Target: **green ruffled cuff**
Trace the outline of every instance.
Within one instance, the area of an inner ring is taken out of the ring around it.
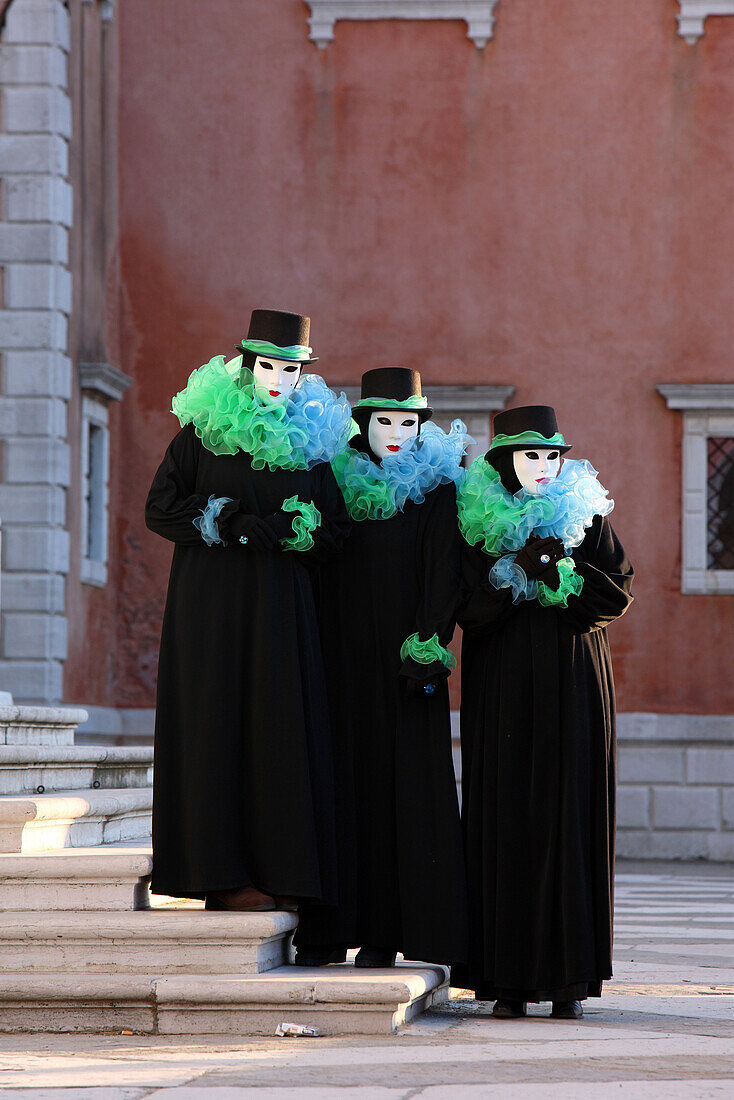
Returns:
[[[542,582],[538,581],[538,601],[543,606],[553,606],[567,608],[568,595],[579,595],[583,586],[583,578],[575,570],[573,558],[567,557],[560,560],[557,564],[557,568],[560,582],[557,589],[553,590]]]
[[[310,550],[314,545],[312,534],[321,524],[321,513],[312,502],[301,502],[296,495],[285,500],[281,507],[283,511],[297,513],[292,520],[293,536],[280,540],[283,547],[300,552]]]
[[[404,661],[411,659],[420,665],[427,665],[439,661],[446,669],[454,669],[456,665],[456,657],[446,648],[441,646],[437,633],[425,642],[420,641],[418,633],[414,633],[403,642],[400,652],[400,658]]]

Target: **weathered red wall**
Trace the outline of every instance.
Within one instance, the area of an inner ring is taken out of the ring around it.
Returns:
[[[273,306],[311,313],[320,369],[330,382],[355,381],[364,369],[388,361],[419,367],[426,382],[513,383],[517,402],[553,402],[576,456],[591,458],[616,500],[615,524],[638,568],[637,606],[612,632],[621,710],[734,713],[730,647],[734,598],[680,595],[681,422],[654,390],[659,382],[729,381],[734,343],[734,204],[729,200],[734,156],[734,19],[709,19],[705,37],[692,49],[677,35],[675,0],[623,0],[590,6],[587,0],[515,0],[499,7],[495,39],[477,52],[460,22],[339,23],[335,42],[322,53],[307,39],[306,5],[297,0],[156,0],[122,0],[119,13],[121,41],[120,156],[123,368],[136,379],[120,410],[121,459],[116,468],[114,529],[119,560],[115,689],[97,701],[142,707],[152,703],[157,638],[170,550],[143,527],[142,510],[147,486],[176,423],[167,409],[191,369],[243,336],[251,307]]]

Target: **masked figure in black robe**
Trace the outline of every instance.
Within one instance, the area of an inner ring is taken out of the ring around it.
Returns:
[[[329,462],[348,441],[351,419],[347,398],[336,399],[317,375],[301,375],[303,363],[310,363],[310,319],[278,311],[255,310],[239,356],[227,364],[221,355],[192,374],[185,389],[174,398],[173,409],[181,424],[153,481],[146,507],[147,527],[175,544],[161,643],[157,695],[153,835],[153,891],[168,895],[206,898],[208,908],[267,909],[303,898],[327,900],[335,897],[335,847],[328,711],[310,569],[339,549],[349,521]]]
[[[606,517],[613,507],[589,462],[560,459],[567,449],[550,406],[531,406],[498,413],[490,452],[473,463],[459,491],[459,525],[464,537],[462,593],[458,617],[462,627],[462,809],[470,900],[470,965],[456,980],[475,990],[478,999],[495,1000],[495,1016],[524,1016],[526,1002],[552,1001],[554,1016],[579,1018],[583,998],[600,995],[602,982],[611,976],[615,777],[615,701],[606,626],[628,609],[633,570]]]
[[[299,966],[343,961],[348,947],[359,947],[357,966],[393,966],[398,950],[408,958],[449,963],[466,957],[465,880],[456,789],[452,761],[447,677],[456,660],[447,648],[454,629],[459,567],[455,488],[467,439],[463,424],[456,421],[448,435],[426,422],[431,415],[416,372],[401,368],[379,368],[363,375],[362,397],[353,414],[361,432],[333,465],[353,523],[343,553],[330,565],[321,590],[321,626],[334,741],[339,859],[339,906],[303,906],[295,941]]]

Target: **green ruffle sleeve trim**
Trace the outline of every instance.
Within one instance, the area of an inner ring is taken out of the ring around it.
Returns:
[[[245,369],[235,377],[226,369],[224,356],[216,356],[206,364],[192,373],[185,388],[174,396],[171,407],[182,427],[190,422],[205,448],[217,455],[234,455],[241,451],[251,454],[253,468],[258,470],[266,467],[293,470],[307,468],[307,463],[300,448],[306,445],[308,434],[305,430],[295,429],[288,422],[286,403],[263,403],[255,397],[252,373]]]
[[[424,642],[420,641],[418,633],[414,633],[403,642],[400,652],[401,660],[411,659],[418,663],[427,665],[438,661],[449,669],[454,669],[456,665],[456,658],[448,649],[442,646],[436,633],[431,638]]]
[[[583,578],[575,570],[573,558],[567,557],[560,560],[557,564],[557,568],[560,580],[558,588],[554,590],[538,580],[538,601],[542,606],[567,608],[568,595],[579,595],[583,586]]]
[[[313,503],[300,501],[296,495],[285,500],[281,506],[283,511],[297,513],[292,520],[294,535],[281,540],[281,545],[285,548],[301,552],[309,550],[314,546],[314,540],[311,534],[321,525],[321,513]]]

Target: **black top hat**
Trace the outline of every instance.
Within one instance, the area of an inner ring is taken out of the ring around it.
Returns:
[[[297,361],[302,364],[317,362],[317,357],[311,357],[310,336],[310,317],[279,310],[256,309],[252,311],[247,337],[237,347],[238,352],[249,351],[256,355],[269,355],[274,358]]]
[[[535,405],[512,408],[499,413],[494,418],[493,437],[488,454],[507,449],[512,450],[525,449],[530,446],[552,448],[564,453],[571,449],[571,445],[566,443],[558,428],[555,410],[551,406]]]
[[[398,409],[417,412],[422,422],[431,418],[434,411],[428,407],[427,398],[422,395],[420,375],[418,371],[401,367],[380,367],[368,371],[362,375],[360,400],[354,407],[354,412],[361,411],[369,412]]]

